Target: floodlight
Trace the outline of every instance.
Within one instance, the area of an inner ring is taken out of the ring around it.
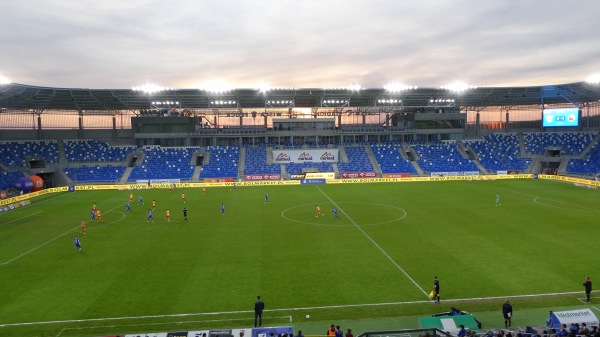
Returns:
[[[395,92],[400,92],[410,90],[416,90],[417,88],[416,86],[412,86],[396,82],[392,82],[383,87],[386,91]]]
[[[600,73],[596,73],[592,74],[586,78],[586,82],[590,83],[591,84],[600,84]]]
[[[9,84],[12,82],[9,79],[1,75],[0,76],[0,85],[4,85]]]
[[[226,93],[234,90],[234,88],[228,84],[219,82],[217,82],[209,84],[202,88],[199,89],[205,91],[206,91],[210,93],[217,94]]]
[[[454,82],[449,84],[441,87],[441,89],[448,90],[460,93],[468,90],[477,88],[476,86],[472,86],[462,81],[456,81]]]
[[[264,83],[261,83],[258,88],[259,91],[263,93],[265,93],[272,89],[271,88],[268,84]]]
[[[133,87],[132,90],[135,91],[140,91],[148,94],[152,94],[157,92],[171,90],[175,90],[172,88],[163,87],[153,83],[148,83],[137,87]]]

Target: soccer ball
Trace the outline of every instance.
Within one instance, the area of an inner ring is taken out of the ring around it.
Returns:
[[[311,316],[307,314],[306,317],[306,319],[309,319],[310,317]]]

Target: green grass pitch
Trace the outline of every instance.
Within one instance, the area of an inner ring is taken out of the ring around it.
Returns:
[[[208,188],[204,197],[200,189],[134,190],[133,212],[126,215],[125,204],[131,191],[85,191],[47,195],[33,200],[32,205],[0,215],[0,336],[97,336],[102,334],[252,326],[252,308],[257,294],[266,301],[265,325],[284,325],[303,320],[308,312],[313,320],[330,320],[428,315],[456,306],[470,311],[497,310],[504,297],[511,296],[520,308],[539,308],[575,304],[582,297],[584,276],[599,278],[600,255],[594,249],[600,235],[600,191],[558,182],[535,180],[477,181],[317,185]],[[440,278],[442,306],[433,305],[426,295],[432,288],[434,274]],[[104,223],[90,222],[89,210],[94,202],[103,213]],[[158,203],[153,222],[146,222],[146,214],[153,198]],[[81,239],[82,251],[78,253],[72,241],[77,234]],[[80,234],[80,220],[87,220],[87,235]],[[189,209],[189,222],[183,222],[182,207]],[[171,210],[172,222],[165,221],[165,210]],[[145,205],[137,206],[138,195],[144,196]],[[320,205],[324,216],[316,216],[315,206]],[[333,217],[332,208],[338,207],[340,219]],[[501,197],[501,206],[495,206],[496,193]],[[181,193],[186,192],[187,204],[182,204]],[[264,194],[269,194],[269,204],[264,204]],[[221,202],[227,207],[221,215]]]

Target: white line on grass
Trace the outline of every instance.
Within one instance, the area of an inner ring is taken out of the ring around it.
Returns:
[[[81,226],[77,226],[73,228],[64,233],[57,236],[29,250],[19,255],[14,258],[3,263],[0,263],[0,265],[6,265],[32,252],[58,239],[62,237],[79,228]],[[104,213],[109,213],[117,208],[122,206],[122,204],[111,209]],[[118,220],[107,224],[104,226],[107,226],[120,221],[124,219],[122,218]]]
[[[204,316],[210,316],[232,314],[244,314],[253,313],[253,310],[244,310],[240,311],[231,311],[219,312],[197,313],[167,314],[159,315],[137,316],[100,318],[83,319],[63,320],[35,322],[10,323],[0,324],[0,328],[4,327],[19,326],[46,325],[54,324],[77,323],[109,321],[151,319],[177,317]],[[405,305],[431,303],[431,300],[422,300],[420,301],[388,302],[378,303],[352,304],[325,306],[319,306],[295,308],[285,308],[264,310],[264,312],[299,311],[322,309],[333,309],[359,307],[377,307],[382,306]],[[448,299],[444,302],[454,302],[481,301],[514,298],[528,298],[545,297],[566,295],[581,294],[581,291],[572,291],[574,292],[551,293],[500,296],[467,298]]]
[[[580,298],[578,298],[578,300],[586,305],[589,305],[597,311],[600,311],[600,309],[595,306],[592,305],[588,302],[586,302],[586,299]],[[599,298],[597,297],[590,297],[593,298]]]
[[[544,199],[549,200],[553,202],[562,204],[573,207],[577,207],[584,210],[593,211],[597,212],[600,210],[592,208],[578,205],[563,201],[551,199],[552,198],[543,197],[523,192],[513,190],[509,189],[503,188],[503,190],[510,192],[527,196],[534,198],[533,202],[539,205],[547,207],[552,207],[562,209],[564,208],[562,208],[550,205],[548,205],[538,202],[537,199]]]
[[[164,322],[156,323],[156,322],[136,324],[114,325],[83,327],[63,328],[56,337],[59,337],[64,331],[69,330],[82,330],[106,328],[112,328],[110,329],[127,327],[150,326],[160,325],[181,324],[197,323],[216,322],[239,321],[244,321],[251,320],[251,316],[246,318],[228,319],[202,320],[181,321],[175,322]],[[281,316],[279,317],[265,317],[265,319],[275,319],[284,318],[289,319],[290,323],[292,322],[292,316]]]
[[[5,223],[1,224],[0,223],[0,227],[11,223],[17,221],[21,220],[28,217],[38,214],[43,212],[44,211],[39,211],[34,213],[33,213],[26,216],[20,217],[22,218],[15,219]]]
[[[429,298],[428,294],[402,267],[381,248],[360,226],[342,209],[324,192],[317,186],[315,187],[332,203],[352,222],[357,229],[387,257],[406,277],[426,296]]]

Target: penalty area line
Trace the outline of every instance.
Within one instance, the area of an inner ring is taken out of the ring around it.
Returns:
[[[168,314],[160,315],[134,316],[82,319],[64,320],[34,322],[10,323],[0,324],[0,327],[42,325],[74,323],[96,322],[107,321],[131,320],[140,319],[150,319],[176,317],[205,316],[209,316],[233,314],[247,314],[254,313],[254,310],[243,310],[241,311],[229,311],[219,312],[197,313]],[[265,312],[300,311],[320,309],[334,309],[358,307],[376,307],[381,306],[404,305],[431,303],[431,300],[420,300],[418,301],[410,301],[388,302],[377,303],[355,304],[336,305],[326,306],[318,306],[295,308],[284,308],[264,310]],[[462,298],[448,299],[442,300],[442,302],[458,302],[493,300],[511,298],[523,298],[546,297],[566,295],[581,294],[581,291],[574,291],[572,292],[533,294],[512,295],[485,297]]]

